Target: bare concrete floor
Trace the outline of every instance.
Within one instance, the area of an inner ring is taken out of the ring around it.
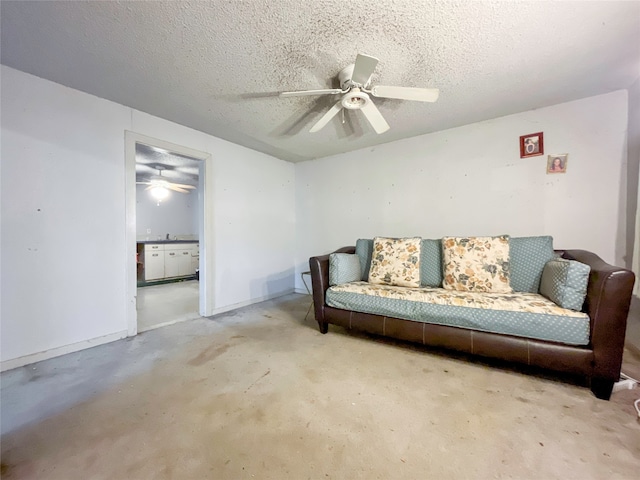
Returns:
[[[309,478],[372,479],[408,478],[636,479],[640,463],[640,428],[631,401],[640,395],[640,389],[616,393],[609,402],[596,399],[588,389],[568,379],[447,354],[330,327],[328,335],[320,335],[311,316],[304,321],[310,298],[295,294],[211,318],[201,318],[150,331],[131,338],[2,373],[2,478],[66,479],[305,479]],[[625,368],[637,368],[640,363],[632,351],[625,359]]]

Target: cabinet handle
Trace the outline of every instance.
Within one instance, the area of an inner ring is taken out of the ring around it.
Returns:
[[[168,254],[171,256],[174,256],[176,254],[172,252],[173,253]]]
[[[152,256],[157,257],[158,255],[159,254],[156,253],[152,254]]]

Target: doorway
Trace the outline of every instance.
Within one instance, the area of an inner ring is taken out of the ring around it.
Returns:
[[[213,297],[212,170],[210,154],[131,132],[125,132],[126,145],[127,263],[127,314],[128,332],[130,336],[142,331],[201,316],[212,315]]]

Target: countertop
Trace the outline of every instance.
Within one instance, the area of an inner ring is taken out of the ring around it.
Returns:
[[[138,240],[137,243],[140,244],[195,244],[199,243],[199,240],[169,240],[163,239],[165,240]]]

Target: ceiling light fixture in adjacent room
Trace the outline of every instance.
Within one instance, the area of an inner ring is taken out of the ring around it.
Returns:
[[[169,195],[169,190],[163,186],[159,185],[160,186],[154,186],[149,190],[152,197],[157,200],[157,205],[159,206],[161,201],[166,199]]]

